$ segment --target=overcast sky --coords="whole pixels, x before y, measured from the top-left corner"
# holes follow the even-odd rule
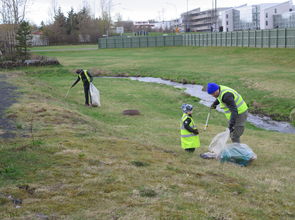
[[[112,16],[114,20],[116,18],[116,14],[120,13],[123,19],[137,21],[153,19],[158,20],[170,20],[180,16],[181,13],[200,7],[203,10],[212,8],[212,0],[113,0]],[[52,7],[52,0],[29,0],[29,4],[27,12],[26,18],[38,25],[43,21],[48,24]],[[98,18],[100,12],[99,8],[100,0],[56,0],[59,7],[61,7],[63,12],[65,13],[69,11],[72,6],[76,12],[84,6],[82,5],[89,4],[93,14],[95,13]],[[217,0],[217,6],[219,7],[238,6],[244,4],[252,5],[250,4],[271,3],[277,2],[280,3],[288,0],[280,0]]]

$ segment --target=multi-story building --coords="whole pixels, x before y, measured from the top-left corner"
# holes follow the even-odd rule
[[[221,22],[220,18],[221,12],[228,9],[229,8],[217,8],[216,10],[212,9],[204,11],[202,11],[198,8],[181,14],[182,22],[183,20],[183,29],[189,32],[203,32],[218,31],[221,26]]]
[[[241,5],[243,6],[235,7],[237,8],[232,8],[222,12],[221,15],[222,24],[224,32],[234,31],[236,30],[255,29],[259,29],[260,25],[260,12],[259,7],[255,5],[253,6]]]
[[[293,4],[291,0],[286,2],[285,2],[271,6],[267,7],[261,9],[260,18],[260,28],[263,29],[271,29],[275,28],[274,21],[274,16],[276,15],[283,14],[290,11],[291,10],[293,10]]]
[[[280,3],[270,3],[255,5],[244,5],[226,10],[221,13],[221,17],[223,29],[226,32],[242,30],[265,29],[272,29],[278,26],[274,24],[275,16],[278,21],[277,16],[288,12],[293,10],[293,5],[291,0],[286,2]]]
[[[278,15],[274,15],[274,24],[275,28],[295,28],[295,11],[293,7],[292,11],[288,12]]]

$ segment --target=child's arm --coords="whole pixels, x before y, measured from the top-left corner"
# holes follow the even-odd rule
[[[187,118],[183,123],[185,129],[197,135],[198,133],[199,135],[198,129],[194,129],[189,126],[190,122],[191,124],[191,119],[189,118]]]

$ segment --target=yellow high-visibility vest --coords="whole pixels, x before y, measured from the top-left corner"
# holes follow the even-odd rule
[[[182,117],[181,122],[180,128],[181,130],[181,145],[183,149],[193,148],[197,148],[200,147],[200,143],[199,136],[185,129],[184,125],[183,124],[186,119],[189,118],[191,119],[191,124],[190,122],[189,126],[195,129],[197,128],[192,117],[185,113],[184,113]]]
[[[234,100],[237,107],[238,113],[239,114],[245,113],[248,108],[247,104],[246,103],[243,99],[241,95],[233,89],[230,88],[225,86],[220,85],[220,93],[218,97],[217,98],[220,104],[220,108],[224,110],[225,115],[228,120],[230,119],[231,115],[231,113],[229,109],[226,105],[226,104],[222,102],[223,95],[228,92],[232,93],[234,96]]]
[[[88,74],[88,71],[87,70],[83,70],[84,73],[88,81],[89,82],[90,82],[90,78]],[[79,74],[79,78],[82,80],[81,74]]]

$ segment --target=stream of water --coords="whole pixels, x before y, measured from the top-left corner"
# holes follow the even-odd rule
[[[203,86],[191,84],[185,84],[174,82],[168,80],[164,80],[160,78],[148,77],[126,77],[132,80],[135,80],[145,82],[163,84],[175,87],[176,88],[181,88],[185,89],[185,93],[186,93],[192,96],[197,97],[201,99],[200,103],[206,106],[210,107],[211,105],[215,100],[215,98],[210,95],[206,92],[202,91],[203,87]],[[249,113],[248,118],[247,120],[252,124],[259,128],[265,129],[268,130],[277,131],[283,133],[291,133],[295,134],[295,127],[293,127],[290,123],[286,122],[281,122],[272,120],[271,117],[254,115]],[[219,108],[217,108],[218,111],[223,111]]]

